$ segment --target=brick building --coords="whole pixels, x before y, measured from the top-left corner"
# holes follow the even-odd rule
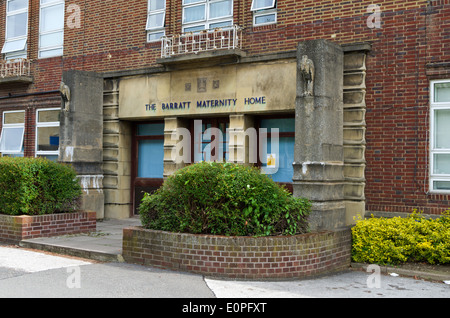
[[[85,192],[85,207],[97,211],[97,217],[123,218],[135,212],[141,193],[158,187],[166,177],[185,164],[201,160],[221,159],[260,166],[264,169],[276,168],[273,179],[285,184],[297,195],[309,196],[315,203],[317,227],[334,227],[352,223],[353,216],[366,213],[409,212],[416,208],[430,214],[439,214],[450,207],[450,86],[450,6],[449,0],[427,1],[323,1],[243,0],[144,0],[136,1],[4,0],[0,2],[0,45],[2,49],[0,81],[0,151],[3,156],[43,156],[75,165]],[[190,133],[190,154],[177,152],[181,132]],[[302,76],[303,56],[315,66],[314,82]],[[209,138],[210,131],[222,133],[223,139]],[[61,99],[61,81],[70,92]],[[278,140],[276,152],[272,140]],[[251,131],[258,132],[254,140]]]

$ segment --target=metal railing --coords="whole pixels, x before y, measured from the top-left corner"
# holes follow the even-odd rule
[[[4,60],[0,60],[0,78],[5,78],[19,76],[30,76],[31,74],[31,61],[27,59],[20,58],[18,59]]]
[[[161,57],[166,58],[178,55],[195,54],[206,51],[227,50],[241,48],[242,42],[242,30],[239,26],[235,26],[224,28],[219,28],[194,32],[189,32],[177,35],[163,37],[162,42]]]

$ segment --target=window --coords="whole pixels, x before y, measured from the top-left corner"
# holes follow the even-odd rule
[[[6,36],[4,45],[2,49],[1,53],[6,55],[5,59],[22,58],[27,58],[26,49],[27,40],[28,20],[28,0],[6,0]]]
[[[430,98],[431,96],[431,132],[430,159],[431,163],[430,180],[430,190],[433,192],[441,192],[450,193],[450,80],[440,80],[431,82]]]
[[[61,56],[63,53],[64,27],[64,0],[40,0],[40,17],[39,40],[39,57],[42,58],[57,56]]]
[[[261,167],[264,172],[276,182],[283,183],[292,183],[293,175],[294,150],[295,138],[295,118],[261,118],[260,123],[259,138],[263,139],[259,142],[261,148],[259,152],[261,157]],[[278,129],[278,138],[274,138],[273,129]]]
[[[36,127],[36,157],[45,157],[50,160],[57,161],[59,154],[59,129],[60,123],[59,119],[60,113],[60,109],[45,109],[41,110],[37,110]]]
[[[165,0],[149,0],[148,5],[148,13],[146,29],[147,31],[147,41],[150,42],[158,41],[165,35],[165,31],[164,27],[165,23],[165,14],[166,4]]]
[[[219,162],[228,161],[229,157],[229,118],[215,118],[213,119],[208,119],[194,120],[191,128],[191,132],[193,131],[192,155],[193,162],[200,162],[204,161],[206,162],[217,161]]]
[[[183,32],[193,32],[210,29],[229,27],[233,25],[233,0],[183,0]]]
[[[277,22],[276,0],[253,0],[252,3],[251,9],[253,12],[253,26],[259,26],[264,25],[273,24]]]
[[[137,125],[137,141],[138,143],[137,148],[138,152],[137,175],[138,178],[163,178],[164,166],[164,123],[156,123],[152,124],[141,124]]]
[[[25,111],[11,111],[9,112],[4,112],[3,114],[2,129],[0,139],[0,153],[4,156],[8,156],[23,157],[23,145],[24,135]]]

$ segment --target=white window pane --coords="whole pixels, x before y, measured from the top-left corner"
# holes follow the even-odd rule
[[[58,32],[46,34],[40,36],[40,48],[63,46],[63,32],[61,31],[62,32]]]
[[[194,3],[205,2],[205,0],[183,0],[183,5],[192,4]]]
[[[63,0],[41,0],[40,3],[41,1],[41,5],[49,4],[54,3],[60,3],[65,1]]]
[[[17,10],[26,9],[28,9],[28,0],[9,0],[8,3],[7,11],[9,12]]]
[[[21,111],[17,112],[5,112],[3,115],[3,123],[6,124],[24,124],[25,120],[25,112]]]
[[[161,28],[164,27],[164,21],[165,13],[163,12],[164,13],[150,14],[148,17],[147,25],[147,29],[157,28]]]
[[[26,39],[19,39],[21,40],[9,41],[5,42],[1,52],[3,54],[14,52],[21,51],[25,50],[27,41]]]
[[[163,31],[159,32],[156,32],[150,33],[149,32],[147,41],[150,42],[159,41],[165,34],[165,32]]]
[[[232,26],[232,22],[231,20],[229,21],[215,23],[211,23],[209,27],[210,29],[223,28],[230,27]]]
[[[450,149],[450,108],[445,110],[436,110],[435,113],[435,149]]]
[[[41,19],[40,32],[46,32],[63,29],[64,27],[64,4],[47,7],[41,9]]]
[[[450,174],[450,154],[435,154],[434,157],[434,169],[433,173],[436,174]]]
[[[260,10],[264,9],[273,8],[275,7],[275,0],[253,0],[251,10]]]
[[[7,39],[9,38],[13,38],[27,35],[27,21],[28,13],[26,12],[22,13],[13,15],[7,17]]]
[[[255,25],[264,24],[275,23],[276,21],[276,15],[277,14],[274,13],[270,14],[258,16],[255,17]]]
[[[223,1],[215,2],[210,4],[210,9],[209,16],[211,19],[229,16],[232,15],[232,1],[230,0],[225,0],[227,1]]]
[[[39,56],[40,58],[44,58],[58,56],[62,56],[63,54],[63,49],[61,48],[56,48],[58,49],[44,50],[39,52]]]
[[[450,181],[435,181],[434,180],[433,185],[434,190],[450,190]]]
[[[205,30],[205,25],[201,25],[197,26],[184,28],[184,32],[195,32]]]
[[[150,0],[149,5],[149,11],[161,10],[165,9],[165,0]]]
[[[446,82],[448,83],[435,83],[434,86],[434,95],[435,102],[450,102],[450,82]]]
[[[2,134],[0,138],[0,152],[18,152],[22,151],[23,141],[24,128],[22,127],[6,128],[6,127],[2,129]]]
[[[59,147],[59,127],[38,127],[37,130],[37,151],[58,151]]]
[[[38,123],[42,123],[57,122],[59,123],[60,119],[60,110],[58,109],[56,110],[44,110],[38,111]]]
[[[206,19],[205,14],[205,5],[202,5],[198,6],[188,7],[184,8],[183,21],[185,23],[193,22],[197,21],[201,21]]]

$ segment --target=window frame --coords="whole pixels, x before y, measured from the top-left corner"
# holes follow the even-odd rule
[[[64,24],[65,18],[64,20],[65,10],[65,0],[54,0],[49,3],[42,3],[43,0],[40,0],[39,15],[39,24],[38,47],[38,58],[40,59],[61,56],[64,54]],[[59,5],[63,5],[63,24],[62,28],[49,31],[42,31],[43,27],[43,10],[47,8],[54,7]],[[57,45],[42,47],[41,44],[41,37],[47,35],[57,34],[61,33],[62,37],[62,45]],[[45,52],[57,51],[55,50],[59,51],[55,53],[51,53],[48,55],[44,55]]]
[[[2,126],[0,138],[0,146],[2,143],[2,141],[4,137],[4,133],[5,129],[12,128],[22,128],[21,145],[21,150],[19,151],[2,151],[0,148],[0,152],[2,157],[6,155],[9,156],[9,155],[18,156],[23,156],[24,154],[24,142],[26,115],[25,110],[16,110],[14,111],[4,111],[2,115]],[[5,121],[6,114],[10,114],[11,113],[23,113],[24,117],[24,122],[22,123],[6,124]]]
[[[58,146],[58,150],[39,150],[39,144],[38,142],[39,134],[38,132],[39,128],[49,128],[60,127],[60,121],[52,122],[39,122],[39,114],[40,112],[51,111],[60,111],[60,108],[46,108],[42,109],[38,109],[36,110],[36,114],[35,147],[35,157],[39,157],[56,156],[59,158],[59,144]]]
[[[151,8],[151,4],[150,4],[152,0],[148,0],[147,21],[146,20],[147,41],[148,43],[157,42],[161,41],[161,38],[166,35],[165,31],[166,11],[167,6],[167,2],[168,1],[164,0],[164,7],[161,9],[153,10],[149,9]],[[157,15],[159,14],[163,14],[162,22],[161,26],[149,27],[150,16]],[[163,33],[163,35],[157,39],[151,39],[152,35],[159,34],[159,33]]]
[[[253,13],[253,20],[252,18],[253,26],[255,27],[269,25],[276,24],[278,20],[277,17],[277,0],[272,0],[272,5],[259,8],[255,8],[255,0],[252,0],[251,10]],[[269,15],[273,15],[275,19],[274,20],[274,21],[269,22],[257,23],[256,20],[258,17],[267,16]]]
[[[190,3],[185,4],[185,0],[182,0],[182,32],[186,33],[187,32],[200,32],[206,30],[212,29],[211,25],[222,23],[228,23],[229,21],[229,26],[224,26],[224,28],[231,27],[233,26],[234,8],[234,0],[200,0]],[[211,5],[226,1],[230,2],[230,14],[214,18],[210,18],[210,11]],[[195,7],[197,6],[204,6],[204,19],[201,19],[189,22],[185,22],[185,9]],[[188,29],[204,26],[202,30],[186,31]]]
[[[9,2],[14,0],[6,0],[5,28],[5,41],[1,51],[2,54],[5,54],[5,59],[27,58],[27,46],[29,19],[29,7],[31,1],[27,0],[27,5],[25,8],[16,10],[8,11]],[[17,15],[26,13],[25,35],[8,38],[8,29],[11,27],[8,22],[8,18]],[[8,50],[6,49],[11,42],[20,42],[20,46],[24,49],[16,50]]]
[[[446,110],[450,111],[450,100],[447,102],[435,102],[435,84],[446,83],[450,84],[450,79],[446,79],[442,80],[436,80],[430,81],[430,146],[429,144],[430,150],[429,187],[431,193],[437,193],[450,194],[450,190],[442,189],[434,189],[434,182],[438,181],[450,182],[450,174],[434,174],[435,162],[435,158],[434,160],[436,154],[443,154],[450,155],[450,149],[445,148],[443,149],[435,148],[436,140],[436,136],[435,132],[436,126],[436,119],[435,112],[439,110]]]

